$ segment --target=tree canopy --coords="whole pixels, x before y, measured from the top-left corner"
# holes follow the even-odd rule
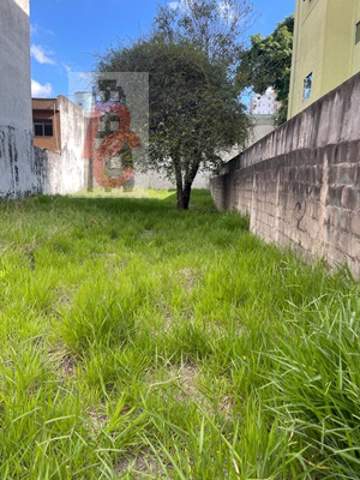
[[[139,41],[130,47],[110,51],[99,64],[100,71],[117,72],[149,72],[149,107],[150,111],[149,162],[152,168],[166,172],[168,177],[176,179],[178,208],[188,209],[192,184],[200,167],[214,168],[221,163],[220,152],[236,144],[244,144],[247,134],[248,121],[242,105],[239,101],[234,83],[229,79],[227,68],[219,62],[212,62],[206,53],[188,41],[165,42],[159,36],[148,40]]]
[[[282,124],[287,118],[287,111],[290,82],[292,52],[293,44],[294,20],[292,16],[287,18],[281,23],[277,27],[271,35],[264,37],[258,34],[251,37],[251,46],[240,54],[240,58],[241,62],[237,72],[237,83],[241,91],[246,87],[252,87],[256,93],[263,94],[268,87],[272,86],[277,94],[277,98],[281,103],[281,108],[278,114],[277,123]]]
[[[161,7],[155,20],[156,32],[166,42],[171,42],[185,40],[190,42],[204,51],[210,59],[223,62],[231,65],[238,60],[241,48],[240,41],[245,30],[252,11],[251,3],[247,0],[179,0],[175,7],[169,4]]]

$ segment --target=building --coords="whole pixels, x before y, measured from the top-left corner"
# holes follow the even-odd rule
[[[60,119],[59,100],[56,98],[33,98],[32,100],[33,122],[34,146],[54,152],[61,153],[61,140]]]
[[[96,101],[94,94],[92,92],[84,91],[79,91],[74,93],[74,103],[79,106],[84,110],[86,114],[90,114],[93,109],[95,105]]]
[[[252,95],[249,106],[249,115],[251,126],[247,143],[246,148],[248,148],[275,129],[275,115],[279,108],[279,103],[276,99],[276,94],[273,88],[269,87],[263,95],[257,94]]]
[[[43,190],[46,194],[68,194],[77,192],[85,188],[87,173],[87,165],[83,155],[86,126],[86,120],[84,111],[65,97],[61,96],[51,99],[32,99],[33,119],[34,146],[47,152],[46,179]]]
[[[288,117],[292,117],[355,74],[360,71],[360,0],[297,0],[295,19],[294,46],[290,87]]]
[[[39,188],[36,172],[37,168],[32,148],[31,78],[30,73],[30,38],[29,15],[29,0],[0,0],[0,7],[0,140],[0,197],[7,198],[15,197],[37,193]]]
[[[249,147],[270,133],[275,129],[275,125],[274,114],[251,114],[250,119],[252,125],[250,130],[247,144],[247,148]]]
[[[250,101],[249,112],[252,115],[275,115],[279,107],[279,103],[276,99],[276,94],[273,88],[269,87],[263,95],[257,94],[253,95]]]

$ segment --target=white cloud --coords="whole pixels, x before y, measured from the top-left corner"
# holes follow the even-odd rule
[[[38,98],[42,98],[51,97],[52,93],[52,86],[50,83],[42,84],[32,79],[31,81],[31,85],[32,97]]]
[[[40,45],[32,44],[31,47],[31,55],[38,63],[42,64],[46,64],[53,65],[56,63],[53,58],[51,58],[49,54],[45,52],[45,50]]]
[[[169,9],[177,10],[179,8],[180,4],[180,2],[178,1],[172,1],[168,3],[168,6],[171,8]]]

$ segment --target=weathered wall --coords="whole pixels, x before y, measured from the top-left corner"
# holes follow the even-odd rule
[[[32,139],[31,87],[30,74],[29,0],[0,0],[0,7],[0,197],[9,198],[38,192],[38,183],[36,175],[36,167],[31,145]]]
[[[37,180],[40,187],[40,192],[44,194],[51,195],[57,194],[64,195],[78,192],[86,188],[86,177],[85,166],[86,162],[83,156],[83,150],[85,131],[85,119],[83,110],[64,97],[59,97],[58,101],[61,135],[61,152],[53,152],[49,150],[45,150],[35,147],[35,162],[37,166]]]
[[[275,130],[245,151],[226,165],[224,172],[251,165],[281,155],[303,149],[312,149],[328,145],[357,140],[360,138],[360,130],[358,121],[360,101],[360,74],[353,77],[336,89],[326,95],[305,110],[288,121],[281,127]]]
[[[290,246],[310,257],[323,257],[331,264],[347,264],[356,276],[360,276],[360,131],[359,127],[360,87],[360,75],[357,75],[259,142],[228,164],[221,175],[211,180],[211,192],[218,208],[234,210],[250,215],[250,230],[269,242],[275,242],[283,246]]]
[[[22,130],[31,131],[32,127],[31,99],[30,63],[29,0],[0,0],[0,69],[1,73],[0,78],[0,126],[11,126]]]
[[[248,142],[247,144],[249,147],[263,138],[270,133],[275,130],[275,122],[274,115],[262,115],[259,114],[255,115],[250,115],[250,119],[252,126],[249,136]]]
[[[35,194],[41,192],[41,177],[39,177],[39,164],[34,155],[32,144],[32,133],[27,131],[10,126],[6,127],[0,126],[0,198],[15,198]]]
[[[61,149],[61,163],[54,160],[54,155],[49,155],[50,164],[53,163],[54,167],[53,171],[54,179],[51,183],[52,187],[49,193],[64,194],[68,194],[77,192],[85,188],[85,161],[83,157],[86,124],[84,111],[79,107],[61,95],[58,99],[58,105],[60,113]]]
[[[165,175],[150,170],[145,173],[137,172],[135,176],[135,188],[154,189],[172,189],[176,188],[175,182],[172,182],[167,179]],[[252,145],[274,130],[274,116],[270,115],[250,115],[251,127],[248,141],[248,145]],[[197,174],[192,188],[203,189],[209,189],[210,183],[210,178],[211,174],[207,171],[201,171]],[[238,146],[234,146],[230,151],[223,151],[220,155],[223,161],[227,161],[239,154],[243,147]]]
[[[149,171],[144,173],[138,172],[135,173],[135,188],[144,189],[156,189],[160,190],[165,189],[175,189],[176,187],[175,183],[169,180],[163,175],[154,171],[149,170]],[[208,172],[199,172],[196,177],[192,188],[203,189],[209,189],[210,176]]]

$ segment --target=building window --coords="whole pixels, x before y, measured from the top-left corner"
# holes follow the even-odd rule
[[[310,73],[304,80],[304,87],[303,96],[304,100],[308,100],[310,98],[312,91],[313,77],[313,73]]]
[[[356,25],[355,42],[355,44],[358,44],[360,41],[360,23],[359,21]]]
[[[52,137],[53,135],[53,121],[51,120],[34,120],[34,135],[37,137]]]

